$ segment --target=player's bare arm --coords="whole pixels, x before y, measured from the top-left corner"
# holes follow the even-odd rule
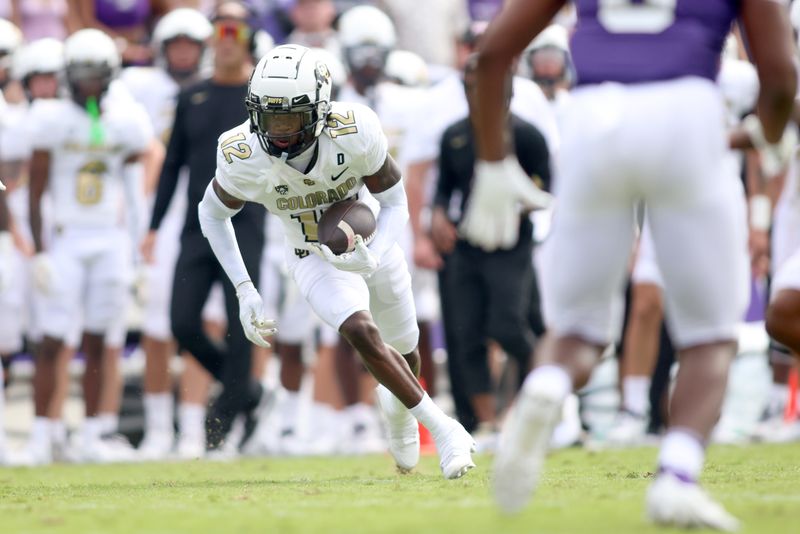
[[[385,161],[379,170],[375,174],[363,178],[364,183],[367,187],[370,193],[380,193],[387,190],[401,181],[402,177],[399,167],[390,154],[387,154]]]
[[[229,193],[219,184],[215,177],[212,181],[213,190],[222,203],[229,208],[235,210],[239,210],[244,206],[245,202]]]
[[[42,252],[43,248],[42,237],[42,226],[41,199],[47,186],[50,164],[50,153],[46,151],[37,150],[33,152],[30,165],[30,194],[29,198],[30,224],[36,253]]]
[[[478,49],[477,82],[477,93],[480,104],[472,119],[476,122],[475,133],[479,158],[486,161],[501,161],[507,153],[507,136],[505,116],[505,81],[509,73],[513,59],[529,44],[534,37],[546,27],[558,11],[565,4],[564,0],[544,0],[532,3],[518,0],[507,3],[489,26],[480,41]]]
[[[785,3],[775,0],[742,0],[740,16],[750,49],[751,56],[757,68],[760,85],[757,107],[763,130],[764,137],[768,143],[777,143],[781,138],[792,111],[797,88],[796,71],[793,59],[794,47],[791,39],[792,33],[786,11]]]

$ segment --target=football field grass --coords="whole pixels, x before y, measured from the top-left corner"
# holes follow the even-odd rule
[[[478,467],[461,480],[447,481],[440,477],[436,457],[424,457],[415,474],[396,475],[389,457],[291,459],[281,458],[249,459],[227,463],[206,461],[108,466],[67,465],[33,469],[0,469],[0,534],[35,533],[242,533],[271,532],[358,533],[362,532],[433,533],[495,533],[518,532],[569,533],[588,532],[630,533],[671,532],[648,525],[643,518],[643,495],[652,475],[656,449],[635,450],[593,453],[582,450],[563,451],[551,456],[534,502],[519,517],[501,517],[489,500],[489,457],[477,456]],[[712,448],[703,481],[707,489],[744,522],[744,532],[785,533],[800,532],[800,444],[782,446],[718,447]]]

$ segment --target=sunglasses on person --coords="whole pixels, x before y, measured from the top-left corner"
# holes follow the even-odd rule
[[[241,43],[245,43],[251,38],[251,29],[247,23],[234,20],[219,20],[214,22],[214,39],[221,40],[227,38],[232,38]]]

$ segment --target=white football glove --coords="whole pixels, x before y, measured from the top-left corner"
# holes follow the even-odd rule
[[[474,184],[459,230],[471,243],[488,251],[511,248],[517,243],[520,221],[519,217],[522,209],[541,209],[549,207],[552,203],[552,195],[538,188],[520,165],[516,157],[511,155],[500,161],[491,162],[479,160],[476,162]]]
[[[0,292],[2,292],[9,287],[10,287],[13,275],[12,262],[14,250],[13,238],[10,232],[5,231],[0,233]]]
[[[367,277],[373,274],[377,269],[379,265],[379,260],[366,245],[361,235],[356,235],[354,239],[355,248],[352,252],[344,253],[340,255],[335,255],[327,245],[312,245],[312,249],[315,253],[338,269],[343,271],[352,272]]]
[[[239,285],[236,289],[239,302],[239,316],[245,335],[252,343],[268,349],[271,345],[265,338],[274,335],[277,331],[274,320],[268,320],[264,318],[263,302],[261,297],[252,282],[248,281]]]
[[[4,191],[6,190],[6,186],[4,185],[2,181],[0,181],[0,191]]]
[[[788,125],[779,141],[773,144],[768,143],[764,136],[761,121],[756,115],[751,114],[744,118],[742,125],[759,154],[762,173],[768,178],[772,178],[782,173],[787,167],[797,148],[798,142],[798,134],[793,124]]]
[[[50,256],[44,252],[40,252],[33,257],[32,264],[32,270],[34,286],[38,291],[44,295],[49,295],[53,292],[55,283],[55,271]]]

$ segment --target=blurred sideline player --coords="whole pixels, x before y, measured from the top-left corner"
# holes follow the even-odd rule
[[[101,437],[103,431],[98,417],[104,378],[103,354],[109,334],[123,314],[130,275],[130,260],[133,244],[127,232],[136,237],[141,191],[141,167],[137,160],[150,141],[151,131],[142,111],[133,101],[112,98],[106,94],[121,62],[113,40],[98,30],[82,30],[72,35],[65,44],[65,59],[71,99],[40,101],[30,115],[33,152],[30,167],[30,220],[36,254],[33,261],[34,283],[47,304],[40,319],[43,338],[37,354],[34,387],[36,419],[31,438],[39,449],[37,460],[43,463],[49,462],[49,436],[46,417],[54,394],[56,357],[75,324],[75,319],[82,310],[83,338],[82,345],[86,359],[83,383],[86,410],[80,455],[86,461],[107,461],[114,458]],[[46,251],[43,243],[41,198],[46,189],[53,198],[53,235]],[[123,215],[128,217],[127,231],[119,224]],[[120,208],[123,191],[128,204],[123,212]]]
[[[145,434],[138,450],[142,459],[157,459],[165,457],[173,447],[173,401],[169,362],[175,348],[169,320],[169,304],[183,218],[186,210],[186,179],[180,182],[181,190],[175,195],[156,236],[154,249],[146,252],[147,257],[144,320],[142,326],[142,346],[146,356],[144,383]],[[147,197],[152,203],[163,158],[164,147],[168,141],[174,118],[175,107],[179,90],[198,81],[207,39],[212,33],[211,23],[198,11],[188,8],[179,8],[170,12],[161,19],[154,28],[152,45],[155,49],[156,67],[132,67],[124,70],[120,78],[134,97],[147,111],[156,134],[155,147],[149,151],[156,154],[147,174]],[[191,436],[203,437],[204,409],[201,417],[191,417],[192,407],[182,407],[179,427]],[[210,378],[192,380],[201,392],[206,390]],[[202,454],[204,447],[198,438],[198,444],[194,453]],[[202,371],[190,372],[194,377],[203,376]],[[191,426],[198,427],[192,432]]]
[[[274,334],[274,322],[263,318],[263,303],[245,268],[229,219],[249,200],[259,203],[282,218],[287,233],[289,270],[311,307],[325,322],[334,327],[354,346],[371,372],[385,385],[378,388],[379,399],[387,417],[390,436],[390,449],[400,469],[410,470],[419,462],[418,419],[430,430],[441,458],[440,465],[445,478],[459,478],[474,466],[470,453],[475,443],[459,423],[445,415],[422,390],[415,376],[419,369],[418,336],[408,271],[401,251],[396,242],[408,218],[404,188],[398,168],[387,151],[387,142],[374,112],[360,105],[330,102],[331,81],[327,66],[305,47],[286,45],[272,50],[258,64],[250,79],[247,103],[250,120],[220,136],[217,171],[198,209],[203,232],[239,294],[240,318],[250,341],[267,346],[264,336]],[[365,195],[370,191],[380,205],[375,236],[368,247],[358,235],[353,253],[337,256],[317,244],[316,223],[321,212],[337,200]]]
[[[647,516],[656,523],[683,527],[702,526],[726,530],[738,529],[738,522],[696,484],[704,461],[704,447],[720,414],[731,359],[735,353],[736,327],[743,314],[749,286],[745,216],[740,182],[730,177],[722,100],[714,83],[721,50],[731,24],[740,14],[760,77],[759,114],[765,146],[780,143],[797,86],[791,34],[783,4],[769,0],[755,0],[646,4],[585,0],[577,4],[579,21],[571,45],[579,84],[566,119],[556,194],[559,204],[543,254],[542,292],[548,332],[537,353],[537,367],[529,376],[504,429],[494,469],[494,493],[499,504],[509,512],[525,506],[540,474],[549,439],[564,399],[573,389],[582,387],[601,352],[618,328],[614,298],[622,285],[634,230],[634,204],[644,201],[666,289],[667,316],[681,363],[672,397],[669,428],[659,453],[659,473],[647,493]],[[520,204],[539,206],[550,203],[542,192],[533,188],[514,158],[506,156],[502,107],[503,80],[513,59],[565,3],[561,0],[550,0],[534,4],[508,3],[487,31],[480,45],[478,94],[479,154],[474,195],[462,228],[470,240],[488,249],[511,246],[516,240],[515,218]],[[624,54],[628,59],[623,69],[615,59]]]
[[[22,341],[26,334],[31,341],[38,339],[35,317],[36,307],[31,296],[31,287],[29,274],[29,260],[33,253],[33,244],[28,217],[28,161],[30,157],[30,141],[28,133],[28,117],[32,106],[38,99],[58,98],[63,67],[63,44],[58,40],[45,38],[29,43],[15,53],[13,67],[13,78],[21,83],[26,99],[3,110],[2,129],[0,136],[0,163],[9,189],[5,193],[12,222],[11,229],[13,253],[3,267],[10,270],[13,283],[7,284],[4,290],[0,290],[0,355],[10,355],[23,349]],[[66,428],[58,415],[60,410],[48,414],[53,440],[62,446],[66,445]],[[60,359],[64,361],[70,355],[65,353]]]

